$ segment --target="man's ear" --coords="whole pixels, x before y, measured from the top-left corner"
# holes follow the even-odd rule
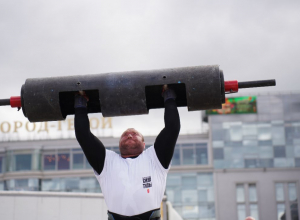
[[[145,148],[145,142],[143,142],[144,146],[144,150]]]

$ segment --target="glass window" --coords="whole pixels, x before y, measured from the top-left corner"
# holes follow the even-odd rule
[[[81,154],[75,153],[77,154],[73,154],[73,164],[72,168],[75,169],[83,169],[84,167],[84,157],[83,153],[79,153]]]
[[[288,165],[287,160],[286,158],[285,158],[275,158],[274,161],[274,167],[287,167],[287,163]]]
[[[213,151],[214,159],[224,159],[224,153],[223,148],[214,148]]]
[[[239,159],[243,158],[244,151],[242,150],[244,150],[242,146],[238,146],[240,147],[231,147],[231,153],[230,151],[231,156],[229,156],[233,159]]]
[[[285,147],[286,153],[286,157],[289,158],[294,158],[295,154],[294,156],[294,147],[292,146],[287,146]]]
[[[176,148],[175,148],[172,160],[172,165],[180,165],[180,149]]]
[[[66,191],[70,191],[70,192],[74,191],[78,191],[79,189],[79,178],[65,178],[65,185]]]
[[[198,206],[194,206],[190,205],[188,206],[183,206],[182,209],[182,217],[187,219],[192,218],[197,218],[199,214],[198,210]]]
[[[277,220],[286,220],[285,209],[285,204],[277,204]]]
[[[26,191],[38,191],[39,189],[38,179],[11,179],[6,181],[7,190],[21,191],[25,190]]]
[[[259,167],[267,168],[274,167],[274,163],[273,159],[259,159]]]
[[[196,176],[183,176],[182,179],[182,189],[196,189],[197,187],[197,181]]]
[[[32,155],[30,154],[22,154],[18,155],[15,155],[15,171],[20,171],[31,170],[31,163]]]
[[[256,185],[254,184],[249,184],[249,189],[248,187],[249,193],[249,201],[252,202],[257,202],[257,198]]]
[[[180,146],[185,147],[193,147],[195,145],[193,144],[183,144]]]
[[[243,142],[241,141],[226,141],[225,143],[225,147],[242,147],[243,146]]]
[[[259,163],[258,159],[246,159],[244,160],[245,162],[245,167],[248,168],[254,168],[259,167],[258,161]]]
[[[259,124],[257,125],[258,131],[258,140],[263,140],[261,141],[267,140],[271,140],[271,125],[269,124]]]
[[[199,215],[200,219],[216,219],[214,218],[215,216],[215,210],[214,205],[209,204],[207,205],[200,205],[199,208]]]
[[[289,197],[289,201],[293,201],[292,202],[297,200],[297,194],[296,187],[296,183],[289,183],[288,186]]]
[[[295,157],[300,157],[300,146],[294,146],[294,153]]]
[[[182,190],[182,202],[186,203],[190,203],[192,202],[196,203],[198,200],[197,190]]]
[[[207,202],[208,201],[207,190],[208,189],[200,189],[202,190],[198,190],[198,201],[201,202]]]
[[[3,170],[3,156],[0,155],[0,172],[1,174],[3,172],[2,168]]]
[[[285,139],[285,128],[282,126],[272,126],[272,135],[273,139]]]
[[[207,147],[204,148],[200,148],[196,147],[196,163],[199,164],[208,164],[208,160]]]
[[[242,126],[240,125],[234,125],[230,127],[230,140],[233,141],[242,141],[243,137],[243,133]]]
[[[244,168],[244,159],[240,158],[242,159],[232,159],[227,161],[227,164],[228,162],[230,168]]]
[[[276,201],[284,201],[284,191],[283,184],[281,183],[277,183],[275,184],[276,192]]]
[[[245,202],[245,195],[244,188],[244,184],[237,184],[236,189],[236,196],[237,196],[236,198],[237,202]]]
[[[300,158],[295,158],[295,165],[296,167],[300,167]]]
[[[244,138],[246,135],[246,137],[249,136],[255,136],[256,138],[257,134],[257,126],[254,124],[244,124],[242,125],[243,133]]]
[[[167,184],[165,185],[170,186],[180,186],[182,185],[181,180],[181,175],[177,174],[171,174],[167,175]]]
[[[258,208],[257,204],[250,204],[250,216],[252,216],[255,220],[259,220],[258,212]]]
[[[89,177],[85,178],[80,178],[79,187],[80,191],[87,192],[96,192],[100,191],[100,188],[98,183],[96,179],[97,178],[92,177]]]
[[[182,149],[183,155],[183,164],[186,165],[193,165],[195,164],[195,160],[194,149]]]
[[[56,162],[56,155],[54,154],[46,154],[44,155],[43,156],[43,161],[44,159],[43,165],[43,169],[46,170],[55,170]]]
[[[224,141],[212,141],[213,148],[214,147],[224,147]]]
[[[58,163],[58,170],[65,170],[70,169],[70,154],[68,153],[58,153],[57,157]]]
[[[250,146],[248,147],[258,146],[258,142],[255,140],[243,140],[243,146]]]
[[[42,189],[40,190],[45,191],[63,191],[63,187],[62,189],[61,183],[59,178],[55,178],[51,179],[43,179],[42,182],[41,187]]]
[[[239,204],[237,205],[238,213],[238,220],[245,220],[246,216],[245,205],[243,204]]]
[[[261,146],[263,147],[259,147],[259,157],[262,158],[273,158],[273,147],[269,146]]]
[[[87,159],[85,158],[86,163],[85,164],[85,169],[93,169]]]
[[[4,189],[4,181],[0,181],[0,191],[3,191]]]
[[[213,186],[213,178],[212,174],[208,173],[198,173],[197,178],[197,185],[200,186]]]
[[[277,158],[285,158],[286,156],[285,147],[283,146],[274,146],[274,157]]]
[[[219,128],[217,129],[216,130],[213,126],[211,130],[212,134],[212,139],[215,141],[219,140],[222,141],[224,140],[224,130]]]
[[[220,169],[227,168],[227,167],[224,160],[214,160],[214,168],[216,169]]]
[[[272,146],[273,144],[272,140],[259,140],[258,143],[259,146]]]
[[[299,219],[298,208],[298,204],[296,203],[294,203],[290,205],[290,209],[291,219],[293,220],[297,220]]]

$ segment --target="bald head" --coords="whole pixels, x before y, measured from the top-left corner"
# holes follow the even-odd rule
[[[245,220],[255,220],[253,217],[249,216],[248,218],[247,216]]]
[[[144,138],[142,134],[133,128],[128,128],[121,136],[119,143],[119,147],[122,158],[135,157],[141,154],[145,148]]]

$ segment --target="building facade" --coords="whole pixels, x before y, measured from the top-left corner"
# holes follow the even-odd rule
[[[180,215],[187,220],[244,220],[246,216],[252,215],[258,220],[281,219],[292,220],[299,219],[299,209],[300,153],[300,94],[271,94],[255,96],[256,102],[253,111],[249,114],[220,114],[208,115],[209,132],[205,134],[180,135],[174,153],[172,161],[172,166],[167,178],[166,194],[168,199]],[[0,142],[0,190],[15,190],[65,192],[102,192],[90,166],[75,139],[62,139],[60,140],[52,140]],[[118,152],[118,138],[106,137],[101,139],[107,148]],[[145,137],[147,148],[155,142],[155,137]]]
[[[209,115],[210,135],[210,141],[213,152],[213,158],[216,196],[217,206],[216,212],[218,220],[227,219],[236,219],[241,220],[250,215],[261,220],[275,219],[282,220],[299,220],[299,202],[300,160],[300,94],[257,95],[255,109],[257,113],[245,114]]]

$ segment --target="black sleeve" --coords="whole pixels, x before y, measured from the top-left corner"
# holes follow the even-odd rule
[[[175,100],[171,99],[168,99],[165,103],[165,113],[164,115],[165,127],[160,133],[156,139],[154,145],[155,150],[158,158],[160,162],[165,169],[167,169],[170,163],[173,156],[174,150],[176,143],[180,130],[180,122],[179,115]]]
[[[104,166],[105,154],[105,148],[101,141],[91,133],[90,129],[89,120],[87,114],[87,109],[85,108],[75,108],[75,117],[74,121],[75,129],[75,133],[77,140],[79,143],[88,161],[95,171],[99,174],[102,172]]]

